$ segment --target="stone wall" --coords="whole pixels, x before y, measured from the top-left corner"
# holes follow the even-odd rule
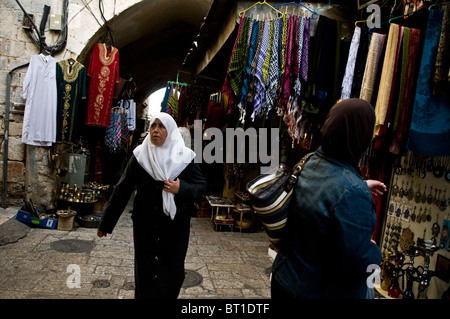
[[[6,203],[1,203],[3,207],[20,204],[24,198],[32,198],[33,202],[51,208],[56,204],[53,192],[56,186],[56,173],[49,161],[48,154],[50,148],[26,146],[21,141],[23,115],[25,102],[21,96],[23,79],[27,70],[26,66],[13,72],[10,88],[10,118],[8,140],[7,179],[7,198]],[[32,55],[39,53],[39,47],[31,40],[23,26],[24,14],[17,2],[13,0],[0,0],[0,155],[0,194],[3,194],[3,177],[5,132],[6,86],[7,74],[15,68],[29,62]],[[67,45],[62,52],[54,56],[58,60],[67,59],[70,55],[78,56],[91,38],[103,26],[103,20],[99,8],[99,1],[70,0],[68,11],[68,32]],[[28,13],[34,16],[34,23],[39,27],[45,4],[51,7],[50,14],[63,14],[63,0],[20,0],[19,2]],[[109,20],[140,1],[136,0],[102,0],[105,20]],[[52,45],[58,41],[59,32],[50,30],[48,21],[45,34],[47,45]]]

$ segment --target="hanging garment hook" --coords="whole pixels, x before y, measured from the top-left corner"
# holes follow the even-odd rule
[[[357,24],[362,22],[366,22],[368,20],[358,20],[360,21],[355,21],[355,27],[357,27]]]
[[[287,6],[292,4],[296,6],[300,6],[304,8],[312,13],[311,18],[311,19],[315,20],[318,19],[319,15],[315,11],[308,7],[302,4],[302,0],[299,1],[301,2],[297,3],[294,0],[294,2],[279,4],[273,6],[276,7],[278,9],[283,6]],[[287,7],[286,8],[287,10]]]
[[[243,10],[240,13],[239,11],[239,15],[240,17],[243,13],[245,15],[246,12],[250,10],[257,5],[266,5],[270,7],[271,9],[275,11],[282,16],[283,16],[283,13],[268,3],[264,0],[263,2],[258,2],[254,4],[248,8]]]
[[[314,12],[318,15],[320,15],[317,11],[322,9],[328,6],[330,6],[335,7],[333,6],[335,5],[331,4],[331,0],[328,2],[328,4],[322,6],[314,10]]]
[[[404,17],[408,17],[414,14],[418,13],[422,13],[424,11],[414,11],[406,14],[391,18],[390,20],[389,18],[389,24],[391,24],[393,20],[394,20]]]

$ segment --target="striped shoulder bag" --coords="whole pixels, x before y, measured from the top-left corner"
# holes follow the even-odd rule
[[[305,155],[295,166],[294,169],[290,168],[283,164],[281,164],[276,172],[272,174],[263,174],[258,176],[247,184],[247,190],[249,194],[254,211],[262,223],[269,240],[275,245],[279,244],[282,240],[288,216],[289,205],[296,181],[307,160],[314,152]]]

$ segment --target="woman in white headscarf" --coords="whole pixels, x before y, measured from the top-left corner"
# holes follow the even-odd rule
[[[104,214],[98,228],[98,236],[103,237],[112,232],[132,193],[136,189],[132,216],[133,224],[135,259],[135,298],[177,298],[184,279],[184,262],[188,246],[190,226],[190,218],[192,211],[192,203],[201,197],[206,188],[206,181],[199,165],[194,162],[195,153],[186,146],[174,120],[169,114],[159,113],[152,118],[150,125],[150,132],[141,144],[136,149],[105,207]]]

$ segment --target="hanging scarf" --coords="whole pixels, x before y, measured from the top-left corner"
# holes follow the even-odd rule
[[[417,57],[419,53],[420,31],[419,29],[413,29],[405,28],[404,37],[404,45],[407,45],[407,48],[404,48],[404,55],[402,63],[402,70],[401,81],[402,85],[400,91],[398,110],[398,116],[396,113],[396,121],[393,126],[395,136],[390,147],[390,151],[395,154],[400,154],[401,150],[405,147],[412,112],[414,93],[413,95],[416,76],[418,68],[417,63]]]
[[[404,95],[403,95],[405,87],[407,62],[409,49],[410,29],[406,27],[403,27],[403,36],[401,52],[402,52],[401,61],[400,65],[401,69],[398,77],[400,81],[399,85],[399,89],[398,100],[396,105],[394,109],[392,110],[394,117],[392,125],[392,132],[396,132],[398,128],[398,122],[400,115],[400,107],[402,103]]]
[[[370,103],[371,103],[375,82],[377,72],[379,64],[383,49],[385,38],[386,37],[384,34],[374,33],[371,36],[371,40],[368,54],[363,78],[361,87],[360,98],[365,100]]]
[[[247,97],[247,101],[246,106],[253,107],[254,99],[256,92],[257,75],[256,74],[258,66],[259,57],[261,53],[261,49],[263,40],[263,36],[265,27],[265,21],[259,21],[259,27],[258,36],[256,42],[256,46],[253,59],[251,65],[250,70],[250,74],[249,91]]]
[[[393,84],[395,77],[394,72],[395,74],[399,53],[399,44],[401,40],[402,30],[402,26],[395,24],[391,24],[390,26],[382,72],[381,76],[380,85],[375,108],[376,118],[376,123],[374,132],[374,136],[380,136],[380,130],[385,124],[391,101],[393,89]]]
[[[304,43],[305,29],[305,21],[306,19],[300,16],[299,18],[298,31],[298,47],[297,60],[295,61],[297,65],[297,75],[295,79],[294,90],[295,95],[294,99],[298,99],[300,97],[301,93],[301,82],[300,77],[301,79],[303,71],[302,73],[302,59]]]
[[[175,88],[175,90],[173,94],[170,97],[167,104],[168,108],[166,108],[166,113],[170,114],[175,120],[175,122],[178,118],[178,107],[179,103],[178,90],[178,86],[176,83]]]
[[[341,100],[350,98],[353,81],[356,59],[358,51],[360,40],[361,33],[361,29],[357,26],[355,28],[350,47],[349,52],[345,73],[343,78],[342,85]]]
[[[166,85],[165,96],[164,94],[163,101],[161,103],[161,112],[165,112],[166,110],[167,104],[168,98],[169,100],[171,87],[169,83],[169,81]]]
[[[120,114],[119,110],[116,109],[111,112],[110,124],[105,133],[105,144],[110,152],[112,153],[116,153],[117,149],[121,142],[121,136],[122,132],[120,120]]]
[[[323,16],[321,16],[319,20],[323,21],[319,45],[320,46],[319,50],[315,52],[318,56],[318,64],[316,78],[315,82],[316,90],[317,105],[314,107],[318,110],[326,101],[330,94],[330,84],[334,78],[334,70],[330,69],[333,67],[332,60],[336,53],[335,48],[336,41],[337,21]]]
[[[281,34],[280,38],[281,40],[279,44],[279,48],[280,68],[280,79],[282,79],[285,71],[286,56],[285,51],[286,53],[286,44],[287,38],[288,24],[288,20],[287,15],[284,15],[281,20],[282,20],[282,25],[280,29]]]
[[[309,53],[310,47],[310,18],[304,18],[304,26],[303,45],[301,59],[300,73],[303,80],[306,82],[308,78]]]
[[[293,44],[292,48],[291,67],[291,86],[296,82],[294,81],[298,78],[299,70],[299,22],[299,17],[297,16],[293,16],[293,23],[292,38]]]
[[[286,105],[288,101],[290,94],[290,83],[292,60],[292,49],[294,40],[292,36],[293,34],[294,16],[292,15],[288,18],[286,30],[286,36],[282,38],[286,45],[282,47],[282,61],[285,63],[282,63],[282,70],[279,93],[278,108],[278,114],[281,116],[286,109]]]
[[[273,40],[274,36],[274,26],[275,20],[270,20],[269,25],[269,40],[267,48],[267,52],[265,58],[262,70],[262,81],[266,86],[267,82],[269,69],[270,65],[270,61],[272,53]]]
[[[248,31],[250,23],[250,19],[240,19],[244,21],[240,26],[241,30],[238,35],[236,47],[232,55],[230,63],[228,75],[231,88],[236,98],[238,97],[240,92],[242,81],[243,71],[244,71],[247,53],[247,43]]]
[[[240,117],[241,122],[244,122],[245,112],[245,102],[247,101],[250,84],[251,78],[251,67],[255,53],[257,44],[257,40],[259,32],[259,21],[254,21],[253,23],[252,32],[249,50],[248,49],[247,63],[245,68],[245,72],[243,75],[243,81],[240,96],[240,101],[238,106],[240,110],[241,114],[241,119]]]
[[[234,100],[232,88],[230,82],[230,74],[229,76],[231,64],[234,58],[235,59],[240,57],[235,56],[235,52],[240,36],[244,23],[244,15],[242,15],[240,19],[239,26],[237,34],[228,65],[227,72],[225,79],[224,84],[221,90],[222,93],[226,94],[229,98],[229,104],[232,105]]]
[[[145,138],[142,144],[136,147],[133,153],[138,162],[151,177],[158,181],[167,181],[170,179],[175,180],[179,175],[190,163],[195,158],[195,153],[185,145],[183,138],[174,119],[166,113],[158,113],[151,119],[150,127],[156,119],[160,120],[166,129],[168,134],[166,140],[162,146],[157,146],[152,143],[149,133]],[[173,193],[170,193],[162,190],[163,208],[164,213],[174,219],[176,214],[176,207]]]
[[[436,59],[434,76],[433,81],[433,91],[434,95],[441,95],[446,96],[450,95],[450,28],[450,7],[448,4],[444,6],[444,13],[442,21],[443,21],[441,31]]]
[[[127,114],[126,110],[121,107],[118,109],[114,109],[111,113],[110,124],[105,133],[105,144],[110,152],[114,154],[124,149],[129,141],[130,137],[130,133],[128,129]]]
[[[450,150],[449,143],[450,139],[450,107],[450,97],[446,96],[432,95],[432,74],[435,63],[437,50],[439,41],[443,16],[443,10],[432,9],[429,14],[424,44],[419,71],[419,77],[417,82],[415,100],[407,149],[418,154],[428,156],[450,156]]]
[[[368,56],[369,44],[370,37],[369,36],[369,28],[362,28],[359,43],[358,50],[355,63],[351,93],[351,97],[360,97],[361,86],[363,79],[366,61]]]
[[[251,116],[253,121],[255,120],[256,116],[260,114],[262,109],[263,104],[265,99],[265,86],[262,77],[263,68],[269,44],[269,34],[270,24],[268,20],[264,25],[264,27],[261,45],[260,52],[258,58],[255,74],[255,89],[254,108],[253,112]]]
[[[282,18],[274,22],[273,40],[271,53],[272,53],[269,66],[268,76],[266,88],[266,98],[264,107],[265,111],[267,117],[270,111],[273,107],[275,102],[276,94],[279,78],[279,57],[278,53],[280,34],[280,26],[282,22]]]

